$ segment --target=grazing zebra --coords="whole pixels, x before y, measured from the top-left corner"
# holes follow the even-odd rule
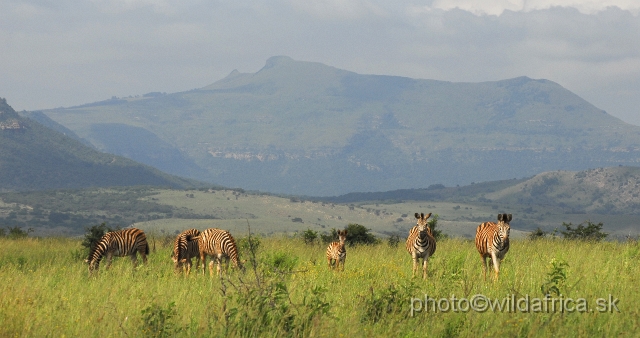
[[[106,254],[106,270],[111,264],[111,260],[114,255],[119,257],[130,256],[134,268],[137,264],[137,254],[139,252],[145,264],[149,253],[149,246],[147,242],[145,233],[141,230],[136,228],[129,228],[107,233],[102,237],[91,251],[88,257],[85,261],[89,264],[89,272],[91,273],[99,268],[100,261]]]
[[[510,226],[509,224],[512,219],[512,214],[498,214],[498,223],[490,222],[481,223],[477,228],[475,242],[477,249],[481,256],[483,267],[483,276],[486,281],[487,263],[486,259],[489,258],[491,263],[492,261],[495,273],[494,280],[498,280],[500,262],[508,251],[509,249],[509,240]]]
[[[217,263],[217,274],[221,275],[221,266],[222,260],[224,257],[227,267],[230,259],[233,262],[234,266],[242,270],[244,270],[242,263],[239,259],[238,249],[234,239],[228,231],[214,228],[210,228],[201,232],[199,236],[193,238],[198,240],[199,253],[202,266],[203,274],[205,273],[207,255],[213,257],[209,264],[210,275],[213,276],[213,270],[214,258]]]
[[[338,230],[339,241],[330,243],[327,249],[326,254],[328,262],[329,269],[332,269],[335,264],[335,268],[337,271],[342,263],[342,271],[344,271],[346,256],[345,242],[347,234],[347,230]]]
[[[197,260],[196,267],[200,264],[200,258],[198,244],[198,239],[193,239],[200,235],[200,231],[196,229],[188,229],[179,234],[175,239],[171,258],[175,264],[176,273],[181,267],[185,270],[187,275],[190,273],[192,262],[191,260],[194,256]]]
[[[423,213],[419,214],[415,212],[415,217],[417,220],[417,225],[410,230],[406,243],[406,248],[413,260],[413,270],[412,277],[414,277],[418,267],[419,258],[423,258],[423,279],[426,279],[427,275],[427,270],[428,258],[434,254],[436,250],[436,241],[428,225],[427,220],[432,214],[430,213],[425,216]]]

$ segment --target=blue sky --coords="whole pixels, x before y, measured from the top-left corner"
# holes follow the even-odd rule
[[[270,56],[285,55],[301,61],[313,61],[364,74],[379,74],[462,82],[491,81],[523,76],[553,80],[624,122],[640,125],[640,0],[489,0],[479,1],[463,0],[401,1],[371,0],[272,0],[266,1],[216,0],[56,0],[0,1],[0,94],[17,110],[33,110],[76,105],[102,100],[115,96],[133,96],[155,91],[172,93],[202,87],[221,79],[235,69],[241,72],[257,72]]]

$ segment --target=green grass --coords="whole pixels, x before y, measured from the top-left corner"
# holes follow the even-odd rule
[[[482,280],[480,260],[472,242],[456,239],[439,241],[436,254],[429,262],[428,280],[411,279],[411,260],[401,243],[396,249],[387,245],[348,247],[345,272],[329,272],[324,255],[325,244],[305,245],[300,238],[274,236],[262,238],[257,254],[258,270],[265,273],[258,287],[250,260],[245,264],[248,268],[245,274],[232,269],[225,280],[201,275],[199,269],[187,277],[175,275],[170,257],[170,248],[158,240],[147,264],[133,270],[129,258],[115,258],[111,269],[105,271],[103,263],[98,276],[89,278],[79,240],[51,238],[16,240],[0,239],[0,336],[137,336],[153,335],[152,329],[162,329],[156,335],[199,336],[237,335],[243,324],[249,335],[276,336],[299,334],[314,336],[400,336],[469,337],[502,335],[525,337],[578,336],[632,336],[640,329],[637,286],[639,281],[637,262],[640,257],[640,246],[636,243],[591,243],[545,240],[537,241],[515,240],[501,267],[500,279],[496,283]],[[491,312],[420,312],[410,317],[411,298],[458,298],[481,294],[493,299],[515,296],[543,297],[541,286],[548,281],[553,259],[569,264],[563,269],[567,279],[556,284],[564,297],[585,298],[592,310],[596,309],[595,298],[617,297],[620,312],[554,313]],[[286,330],[286,317],[297,325],[307,325],[304,331]],[[260,319],[267,323],[265,327],[250,327]],[[291,273],[274,273],[276,266]],[[241,254],[242,259],[251,259],[245,249]],[[266,306],[262,312],[257,309],[259,304]],[[261,295],[263,302],[251,295]],[[226,286],[226,298],[221,292]]]

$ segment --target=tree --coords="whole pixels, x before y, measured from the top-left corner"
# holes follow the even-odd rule
[[[303,241],[304,239],[305,244],[313,244],[317,238],[318,237],[318,233],[317,232],[310,229],[308,229],[302,233]]]
[[[428,224],[431,230],[432,234],[436,240],[439,240],[444,239],[449,237],[441,231],[436,229],[438,225],[438,218],[439,218],[438,214],[434,214],[428,222]]]
[[[609,235],[602,232],[603,223],[601,222],[597,224],[591,222],[588,220],[578,225],[576,228],[572,228],[572,223],[563,223],[563,225],[566,229],[566,231],[560,231],[564,239],[573,240],[596,241],[601,241]],[[587,226],[583,226],[586,222]]]
[[[531,232],[527,235],[527,238],[530,240],[537,240],[546,237],[547,233],[543,231],[539,226],[537,229]]]
[[[89,228],[85,228],[86,232],[85,233],[84,239],[81,245],[91,251],[102,237],[108,232],[117,230],[109,227],[104,222],[99,225],[95,225]]]

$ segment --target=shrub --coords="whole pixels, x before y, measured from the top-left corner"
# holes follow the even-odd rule
[[[13,239],[20,239],[28,237],[28,233],[33,232],[33,229],[30,228],[26,231],[22,230],[20,227],[16,226],[12,227],[9,227],[8,238]]]
[[[177,311],[174,309],[175,303],[171,301],[166,308],[161,307],[160,305],[154,304],[141,311],[143,322],[142,332],[145,336],[154,337],[172,337],[179,333],[184,328],[177,327],[172,323],[172,319],[177,315]]]
[[[108,232],[114,231],[118,229],[113,229],[109,227],[104,222],[99,225],[95,225],[89,228],[85,228],[86,232],[85,231],[84,239],[81,245],[91,251],[102,237]]]
[[[609,235],[602,232],[603,223],[595,224],[589,221],[587,221],[580,224],[575,228],[572,228],[572,223],[563,223],[563,225],[566,229],[566,231],[560,231],[564,239],[573,240],[596,241],[601,241]],[[586,222],[587,226],[583,226]]]
[[[346,227],[347,235],[346,242],[350,245],[365,244],[369,245],[379,243],[379,240],[374,235],[370,233],[370,229],[369,229],[364,226],[359,224],[351,223]],[[334,228],[332,231],[335,232],[337,239],[337,232]]]
[[[308,229],[302,233],[302,237],[306,245],[307,244],[313,244],[318,237],[318,233],[317,232],[310,229]]]
[[[400,242],[400,236],[397,234],[393,234],[395,235],[391,235],[388,239],[388,245],[393,248],[397,248]]]
[[[443,239],[448,238],[448,235],[444,234],[441,230],[437,230],[438,222],[439,217],[438,214],[434,214],[428,222],[428,224],[431,230],[432,234],[436,240],[440,240]]]
[[[543,231],[539,226],[537,229],[531,232],[527,235],[527,238],[530,240],[536,240],[541,239],[546,237],[547,233]]]

